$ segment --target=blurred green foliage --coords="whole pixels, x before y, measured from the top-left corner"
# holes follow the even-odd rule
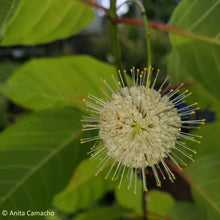
[[[0,83],[5,83],[6,81],[12,74],[19,65],[19,63],[17,62],[12,62],[8,60],[9,61],[5,61],[1,63],[0,64]],[[3,94],[0,94],[0,131],[9,125],[9,120],[10,116],[8,110],[8,105],[7,100]]]
[[[90,30],[78,33],[82,29],[86,28],[94,19],[94,12],[92,8],[75,0],[36,1],[32,0],[21,0],[16,10],[18,1],[0,1],[0,38],[3,39],[0,60],[0,88],[3,93],[0,97],[0,129],[5,129],[0,135],[0,173],[2,185],[0,189],[0,209],[47,209],[54,208],[57,216],[45,218],[49,220],[94,219],[141,219],[143,214],[142,199],[142,185],[138,183],[137,194],[133,193],[134,189],[127,190],[128,179],[123,180],[120,190],[114,183],[104,179],[103,174],[94,178],[96,164],[84,159],[90,144],[80,145],[79,140],[82,136],[80,119],[85,110],[81,100],[89,92],[101,97],[101,85],[100,78],[104,78],[113,83],[111,75],[116,73],[116,69],[107,63],[113,64],[115,60],[112,54],[112,47],[109,30],[109,21],[108,16],[100,18],[103,22],[98,31]],[[157,190],[149,190],[147,208],[151,213],[148,220],[170,218],[174,220],[191,220],[195,219],[208,220],[218,219],[220,212],[219,205],[220,200],[218,170],[219,172],[219,118],[220,110],[218,81],[219,77],[219,26],[218,21],[220,9],[219,1],[183,0],[176,8],[176,0],[148,0],[143,2],[146,8],[149,21],[166,22],[170,19],[169,24],[174,25],[188,32],[187,37],[170,34],[150,29],[153,55],[153,66],[161,69],[160,81],[164,76],[168,65],[168,72],[171,76],[171,81],[175,83],[192,80],[196,82],[186,87],[193,91],[193,96],[187,99],[188,103],[199,102],[202,109],[208,110],[216,113],[216,119],[214,123],[207,124],[199,131],[192,131],[204,136],[202,143],[198,148],[195,163],[188,166],[184,171],[192,182],[190,188],[193,198],[193,203],[189,203],[192,199],[187,198],[188,202],[177,202],[170,194]],[[141,68],[146,66],[147,60],[143,28],[135,26],[119,25],[119,38],[121,46],[123,66],[128,69],[134,66]],[[10,109],[10,105],[21,107],[18,115],[23,117],[20,121],[10,125],[15,117]],[[128,13],[122,16],[134,18],[138,13],[137,8],[132,4]],[[26,108],[34,111],[28,113]],[[69,39],[53,42],[70,37]],[[32,45],[24,48],[23,45]],[[83,53],[87,56],[78,56]],[[45,56],[57,56],[50,58]],[[6,219],[12,219],[9,215]],[[40,56],[45,58],[36,59]],[[24,110],[27,115],[23,116]]]

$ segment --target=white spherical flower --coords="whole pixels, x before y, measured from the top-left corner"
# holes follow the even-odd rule
[[[193,160],[187,152],[191,152],[195,153],[195,151],[186,146],[182,139],[186,139],[200,143],[195,138],[200,136],[189,134],[181,131],[181,127],[190,128],[194,124],[203,124],[205,120],[189,120],[188,116],[194,113],[197,108],[193,107],[198,104],[196,103],[178,109],[178,105],[182,104],[183,99],[190,95],[187,90],[180,94],[178,94],[181,85],[174,89],[165,88],[168,78],[168,76],[161,85],[158,91],[154,89],[159,71],[157,73],[156,77],[151,86],[149,85],[152,68],[151,67],[141,72],[133,68],[131,72],[133,80],[133,85],[129,87],[125,86],[120,73],[121,82],[116,82],[115,78],[113,77],[117,90],[114,90],[104,79],[103,81],[111,94],[103,90],[107,100],[97,98],[93,95],[89,95],[89,100],[84,100],[94,116],[86,116],[82,121],[87,122],[83,126],[85,130],[94,130],[98,129],[99,135],[81,140],[84,142],[99,140],[103,143],[101,145],[95,144],[90,153],[92,158],[101,158],[101,162],[97,174],[106,166],[111,159],[114,160],[107,173],[106,178],[112,174],[112,179],[116,179],[120,176],[120,186],[127,168],[130,178],[128,189],[131,185],[133,172],[135,172],[135,192],[136,190],[136,173],[140,171],[143,184],[143,189],[147,191],[146,174],[149,167],[151,168],[157,184],[159,186],[161,185],[160,174],[164,179],[166,174],[172,182],[175,177],[163,158],[167,157],[180,168],[181,164],[186,165],[173,151],[175,149],[190,159]],[[112,173],[114,165],[116,167]]]

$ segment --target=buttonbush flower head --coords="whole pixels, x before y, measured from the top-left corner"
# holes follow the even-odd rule
[[[114,77],[112,81],[117,89],[113,89],[107,81],[103,80],[106,88],[102,90],[105,98],[99,98],[91,94],[88,96],[88,100],[84,100],[88,108],[92,115],[83,117],[83,131],[98,130],[98,134],[92,137],[85,138],[80,141],[83,143],[91,141],[95,141],[95,145],[90,150],[91,158],[100,159],[100,163],[97,169],[96,175],[106,167],[108,167],[106,178],[111,176],[112,180],[120,179],[119,188],[125,175],[129,177],[129,189],[134,181],[136,190],[137,174],[141,178],[143,185],[143,189],[147,191],[147,185],[146,172],[153,172],[157,186],[161,186],[161,178],[165,179],[165,175],[173,182],[175,176],[167,164],[165,158],[168,158],[180,168],[186,163],[174,152],[179,152],[189,159],[193,161],[191,153],[197,153],[185,144],[182,140],[186,139],[191,141],[201,143],[197,138],[201,136],[186,133],[181,130],[183,128],[187,129],[195,127],[199,124],[203,124],[205,120],[192,120],[189,116],[195,113],[197,103],[180,107],[184,99],[192,94],[187,90],[181,93],[178,90],[184,85],[182,84],[174,89],[169,89],[168,80],[167,76],[157,91],[155,87],[159,72],[158,70],[156,76],[150,86],[152,68],[150,67],[141,71],[131,68],[131,73],[133,81],[133,86],[126,87],[119,70],[120,81],[116,81]]]

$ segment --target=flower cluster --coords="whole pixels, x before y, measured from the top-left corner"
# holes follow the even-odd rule
[[[193,161],[191,153],[197,153],[181,140],[185,139],[200,143],[196,138],[200,138],[200,136],[183,132],[181,128],[193,128],[200,124],[204,124],[204,120],[192,120],[189,116],[195,113],[197,103],[181,107],[183,100],[191,94],[187,89],[179,94],[180,88],[184,85],[182,84],[174,89],[169,89],[168,80],[167,76],[157,91],[155,87],[159,72],[158,70],[156,76],[150,86],[152,70],[151,66],[141,71],[132,68],[131,71],[133,82],[132,86],[126,87],[119,70],[119,74],[121,81],[117,82],[113,75],[113,81],[117,89],[113,89],[104,79],[103,81],[108,91],[102,90],[106,98],[98,98],[93,95],[88,95],[88,100],[84,100],[92,114],[93,115],[83,117],[83,131],[98,130],[98,135],[92,137],[81,139],[82,143],[92,141],[96,141],[90,152],[92,158],[100,158],[100,163],[98,168],[97,175],[106,166],[110,167],[105,177],[107,178],[112,174],[112,180],[120,179],[119,188],[127,171],[129,178],[129,183],[128,187],[129,189],[134,181],[136,191],[137,174],[141,177],[143,184],[143,189],[147,190],[146,174],[150,169],[154,176],[158,186],[161,186],[161,175],[165,180],[165,175],[173,182],[175,176],[167,164],[165,158],[169,158],[174,164],[180,168],[186,164],[173,150],[177,151]],[[135,176],[133,181],[133,172]]]

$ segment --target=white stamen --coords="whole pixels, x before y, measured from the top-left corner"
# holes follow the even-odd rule
[[[99,136],[95,136],[93,137],[85,138],[81,139],[81,142],[84,143],[92,141],[99,139]]]
[[[142,167],[142,176],[143,186],[143,190],[146,191],[147,191],[146,178],[145,168]]]
[[[114,167],[117,160],[115,160],[109,170],[106,176],[105,175],[105,179],[107,179],[111,172],[113,168]]]
[[[158,70],[155,78],[151,87],[151,89],[154,89],[154,87],[156,83],[159,73],[159,70]]]
[[[118,164],[114,174],[112,178],[112,182],[114,180],[118,170],[121,164],[121,160]]]
[[[184,99],[185,99],[193,93],[188,93],[188,94],[179,99],[175,102],[174,103],[173,101],[174,105],[176,105],[182,101]]]
[[[120,180],[120,182],[118,188],[122,187],[121,186],[121,185],[123,178],[126,167],[124,164],[124,170],[123,168],[122,174]]]
[[[125,87],[124,81],[121,74],[121,73],[120,69],[118,72],[122,85],[122,87]]]
[[[161,92],[162,89],[165,84],[169,78],[169,76],[167,76],[161,85],[158,91]]]
[[[194,162],[194,159],[193,159],[184,152],[183,151],[176,147],[175,150],[179,151],[181,153],[188,158]]]
[[[157,168],[158,168],[164,180],[166,179],[166,178],[162,170],[163,169],[161,169],[159,164],[157,164]]]
[[[111,157],[107,155],[107,157],[106,157],[101,161],[105,161],[104,162],[100,168],[95,175],[97,176],[103,169],[111,158]]]
[[[171,182],[173,182],[173,179],[175,179],[175,176],[174,175],[169,168],[163,159],[162,158],[161,162],[164,167],[167,174]]]
[[[195,139],[194,138],[194,137],[189,136],[181,134],[180,133],[179,137],[189,140],[190,140],[194,142],[200,143],[201,142]]]
[[[197,152],[192,149],[188,147],[180,142],[176,141],[176,144],[194,153],[195,155],[196,153]]]
[[[179,89],[184,85],[183,83],[181,84],[174,90],[173,89],[173,93],[172,91],[168,96],[170,98],[177,93],[178,93]]]
[[[100,158],[104,154],[107,152],[107,149],[103,147],[102,149],[99,150],[96,153],[91,155],[90,160],[91,159],[96,157],[96,159]],[[103,150],[104,150],[104,151]],[[103,151],[103,152],[102,152]],[[99,155],[99,156],[98,156]]]
[[[199,103],[193,103],[195,104],[188,105],[185,107],[178,109],[179,112],[181,112],[186,109],[188,109],[198,104]]]
[[[131,187],[132,183],[133,169],[134,168],[130,168],[130,177],[129,182],[128,189]]]
[[[102,106],[106,103],[105,102],[95,96],[91,94],[89,94],[88,98],[89,98],[93,101],[94,101],[100,105]]]
[[[157,173],[157,171],[155,165],[154,166],[153,164],[152,169],[156,182],[157,186],[161,187],[159,186],[161,186],[161,182]]]
[[[171,152],[168,154],[171,155],[177,159],[179,162],[180,160],[180,162],[183,166],[187,166],[187,164],[180,158],[175,154],[175,153]]]
[[[171,154],[170,152],[168,155],[172,162],[174,162],[175,166],[176,165],[181,171],[182,169],[179,165],[177,161],[175,159]]]
[[[184,97],[185,93],[189,92],[187,91],[189,90],[186,90],[183,92],[173,99],[172,98],[172,102],[176,102],[175,101],[180,99],[180,98]]]
[[[107,99],[112,100],[112,99],[102,87],[101,90],[103,93],[107,98]]]
[[[137,182],[137,168],[135,168],[135,183],[134,192],[136,195],[137,190],[136,192]]]

